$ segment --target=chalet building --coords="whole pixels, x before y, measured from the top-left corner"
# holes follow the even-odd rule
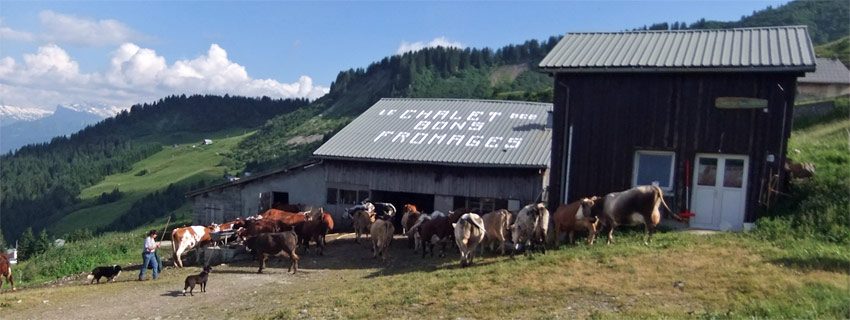
[[[373,201],[394,203],[400,211],[403,204],[410,203],[425,211],[439,210],[445,212],[462,207],[478,209],[488,212],[497,208],[519,209],[523,205],[540,200],[547,186],[551,138],[551,104],[509,101],[443,99],[381,99],[314,152],[315,157],[323,160],[326,169],[327,205],[350,206],[368,197]]]
[[[787,26],[743,29],[577,33],[567,34],[539,64],[540,69],[554,76],[554,117],[549,201],[551,206],[593,195],[602,195],[640,185],[657,184],[665,191],[674,210],[689,209],[696,214],[690,221],[690,227],[721,230],[740,230],[757,218],[782,186],[783,170],[798,77],[815,70],[815,57],[806,26]]]
[[[798,101],[809,100],[819,100],[828,99],[840,96],[850,95],[850,70],[840,61],[836,59],[821,58],[817,58],[817,65],[816,70],[805,74],[805,76],[798,79]]]
[[[498,208],[518,209],[525,204],[543,199],[547,188],[551,143],[551,104],[509,101],[442,99],[382,99],[359,116],[314,152],[312,161],[301,165],[249,177],[221,185],[194,191],[188,195],[192,199],[196,225],[227,221],[241,216],[253,215],[275,205],[290,204],[320,205],[335,216],[338,225],[345,229],[351,222],[341,219],[344,210],[368,198],[373,201],[394,203],[400,211],[405,203],[415,204],[422,211],[440,210],[445,212],[462,207],[472,208],[488,211]]]

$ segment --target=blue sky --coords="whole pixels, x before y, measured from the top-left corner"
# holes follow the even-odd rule
[[[325,91],[340,70],[366,66],[371,62],[398,52],[403,43],[415,47],[433,42],[470,47],[497,47],[574,31],[619,31],[657,22],[694,21],[699,19],[734,20],[770,5],[777,6],[786,1],[601,1],[527,2],[211,2],[15,2],[3,1],[0,7],[0,81],[0,104],[50,108],[59,103],[96,102],[126,107],[132,103],[149,101],[170,93],[219,93],[231,91],[235,94],[254,95],[318,97]]]

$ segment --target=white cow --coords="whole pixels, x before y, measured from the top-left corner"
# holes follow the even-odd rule
[[[183,266],[181,255],[188,250],[201,245],[211,242],[211,234],[214,232],[218,232],[218,226],[214,225],[209,227],[199,226],[193,226],[173,229],[171,236],[173,249],[173,262],[175,267],[182,268]]]
[[[484,222],[480,216],[474,213],[467,213],[462,215],[458,222],[453,224],[455,240],[460,251],[461,255],[461,266],[464,267],[472,265],[475,253],[475,248],[483,241],[485,233]]]
[[[548,231],[549,217],[549,213],[544,203],[531,204],[526,206],[517,213],[515,223],[511,226],[512,234],[512,238],[515,247],[511,254],[513,257],[514,252],[518,251],[521,246],[526,246],[526,254],[530,254],[532,249],[539,246],[540,250],[545,254],[545,245],[546,235]]]

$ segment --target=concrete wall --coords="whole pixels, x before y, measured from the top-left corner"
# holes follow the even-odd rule
[[[242,200],[237,187],[230,187],[212,191],[193,197],[193,225],[208,225],[212,223],[220,223],[232,220],[242,215]]]
[[[798,101],[827,99],[850,94],[850,85],[844,84],[829,84],[807,83],[798,83],[798,92],[797,99]]]
[[[289,204],[302,204],[310,206],[320,206],[325,203],[326,191],[326,186],[324,178],[324,165],[318,164],[284,174],[271,176],[246,183],[241,190],[242,206],[241,211],[244,216],[257,214],[260,206],[260,194],[266,192],[285,192],[289,194]]]

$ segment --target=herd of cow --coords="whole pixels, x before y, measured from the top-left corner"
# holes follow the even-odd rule
[[[454,242],[461,253],[461,266],[471,265],[476,253],[486,247],[503,255],[510,251],[511,256],[523,249],[528,255],[535,251],[545,252],[547,242],[559,242],[564,233],[570,243],[575,243],[575,233],[587,233],[587,243],[592,245],[598,233],[607,233],[607,243],[612,243],[615,227],[623,225],[645,225],[645,243],[649,243],[661,219],[660,206],[664,206],[676,220],[681,220],[664,202],[662,190],[656,186],[639,186],[625,191],[612,193],[599,197],[584,198],[572,203],[559,206],[550,220],[550,214],[544,203],[528,204],[515,214],[505,209],[484,213],[462,208],[446,213],[436,211],[429,213],[421,212],[412,204],[405,205],[401,213],[401,233],[407,236],[408,247],[421,254],[434,256],[436,246],[440,246],[440,256],[444,256],[448,245]],[[261,263],[258,272],[262,273],[269,256],[285,255],[290,257],[289,272],[297,272],[299,257],[297,252],[300,245],[308,252],[311,243],[315,243],[318,254],[323,255],[326,234],[334,229],[334,222],[330,214],[320,208],[300,212],[299,208],[284,208],[290,211],[270,209],[259,215],[207,227],[195,226],[174,229],[172,233],[174,266],[183,267],[181,257],[188,249],[212,242],[214,232],[232,232],[237,241],[244,244],[247,250],[254,254]],[[351,219],[355,234],[354,241],[358,243],[365,234],[371,239],[372,257],[387,259],[396,228],[393,222],[398,210],[391,203],[365,202],[346,210],[344,218]]]
[[[402,232],[408,239],[408,246],[417,252],[421,250],[423,258],[429,253],[433,258],[435,246],[440,245],[440,256],[444,256],[448,244],[454,241],[461,255],[461,267],[471,265],[478,247],[481,252],[485,246],[504,255],[509,250],[512,257],[522,249],[527,255],[537,250],[545,254],[547,239],[553,239],[557,247],[562,233],[567,233],[569,242],[574,244],[576,232],[587,233],[587,244],[592,244],[598,232],[607,233],[607,243],[612,243],[615,227],[622,225],[644,225],[646,233],[644,242],[648,244],[661,219],[660,206],[664,206],[674,219],[681,220],[665,203],[661,189],[656,186],[639,186],[625,191],[612,193],[599,197],[584,198],[575,202],[559,206],[550,221],[550,215],[544,203],[529,204],[514,214],[504,208],[483,214],[474,210],[459,209],[446,213],[435,211],[431,213],[419,212],[413,204],[404,205],[401,218]],[[182,256],[187,250],[213,242],[214,234],[230,233],[260,260],[259,274],[263,271],[269,256],[285,255],[290,257],[289,272],[297,273],[299,257],[297,252],[300,245],[307,253],[311,242],[315,243],[318,255],[323,255],[326,234],[334,228],[334,222],[330,214],[320,208],[301,212],[276,209],[269,209],[260,215],[236,220],[219,225],[176,228],[172,231],[173,261],[175,267],[183,268]],[[393,204],[366,202],[346,210],[345,218],[353,220],[356,243],[365,233],[370,237],[373,257],[385,260],[396,230],[392,220],[397,211]],[[5,276],[12,285],[11,269],[5,255],[0,255],[0,276]]]
[[[408,238],[408,246],[415,251],[421,250],[423,258],[429,253],[433,257],[436,244],[441,246],[440,256],[444,256],[447,245],[453,240],[461,254],[461,266],[471,265],[478,247],[480,252],[488,245],[492,251],[499,250],[503,256],[508,249],[512,256],[523,248],[528,255],[537,250],[545,253],[548,238],[558,244],[563,233],[567,234],[570,243],[574,243],[576,232],[587,233],[587,243],[592,245],[598,232],[606,232],[609,245],[613,240],[613,231],[620,225],[644,225],[646,232],[645,243],[649,243],[661,219],[660,206],[664,206],[676,220],[682,219],[672,212],[664,201],[662,190],[656,186],[640,186],[621,192],[610,193],[602,197],[584,198],[576,202],[559,206],[550,221],[550,215],[544,203],[529,204],[514,214],[507,210],[501,209],[483,214],[474,210],[458,209],[447,214],[439,211],[428,213],[419,212],[415,206],[410,204],[404,206],[401,221],[403,232]],[[390,204],[379,204],[365,203],[346,210],[349,218],[354,219],[355,242],[364,234],[369,233],[372,241],[373,256],[385,259],[393,234],[392,217],[395,213],[395,207]],[[550,224],[554,230],[550,233]]]

